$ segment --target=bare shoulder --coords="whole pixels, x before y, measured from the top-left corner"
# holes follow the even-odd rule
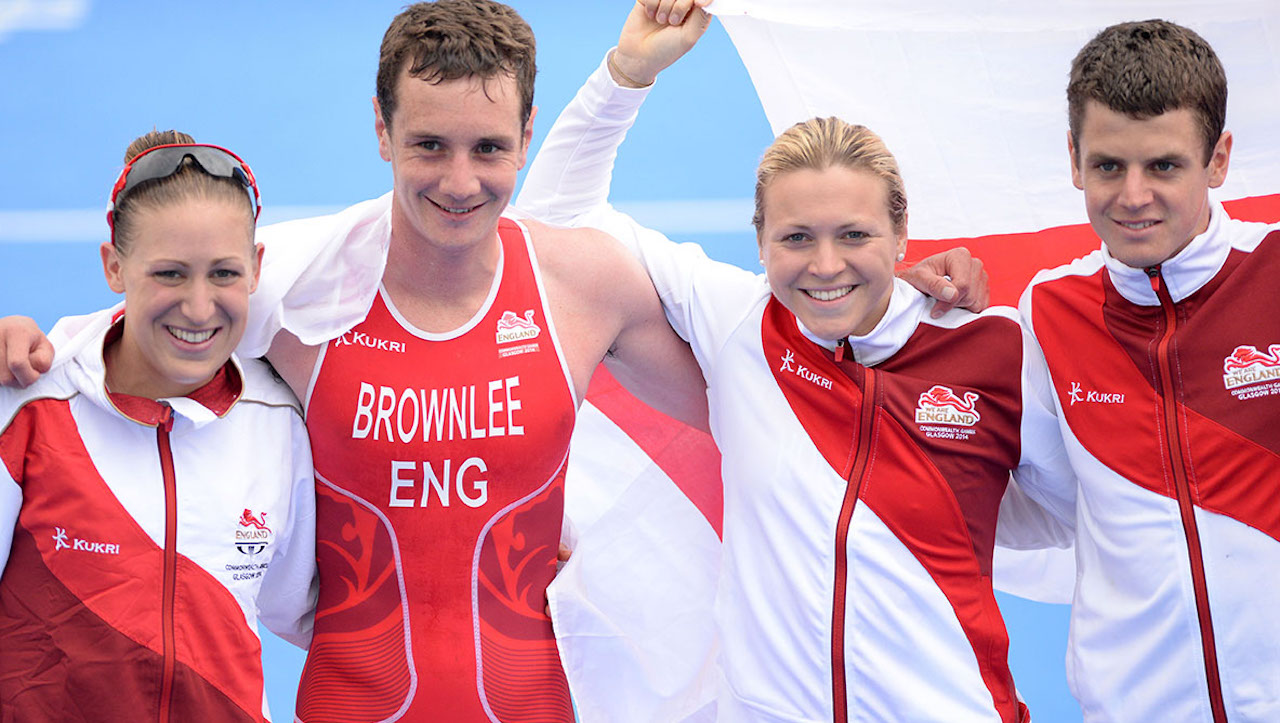
[[[599,312],[607,307],[625,306],[635,302],[634,296],[652,294],[652,285],[640,264],[616,239],[602,231],[590,228],[567,228],[549,225],[534,221],[524,221],[530,232],[540,268],[555,295],[567,294],[580,302],[595,306]]]
[[[593,371],[607,355],[616,354],[631,329],[665,322],[653,285],[641,266],[616,239],[601,231],[593,229],[571,229],[526,221],[544,281],[547,298],[579,397],[583,399]]]
[[[653,284],[643,267],[620,242],[602,231],[591,229],[566,229],[531,222],[530,231],[546,285],[548,299],[557,318],[556,324],[581,400],[594,370],[603,359],[613,374],[634,395],[656,409],[701,428],[706,428],[706,386],[690,347],[676,335],[668,323]]]

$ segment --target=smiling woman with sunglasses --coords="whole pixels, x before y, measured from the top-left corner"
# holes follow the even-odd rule
[[[5,720],[174,720],[258,721],[267,719],[256,621],[298,645],[307,644],[314,594],[314,498],[309,446],[297,402],[264,362],[234,357],[259,271],[263,247],[253,243],[259,193],[250,168],[232,152],[171,131],[150,133],[131,144],[107,210],[111,239],[100,246],[107,285],[125,297],[124,312],[93,314],[60,353],[51,371],[26,390],[0,389],[0,531],[0,590],[0,710]]]

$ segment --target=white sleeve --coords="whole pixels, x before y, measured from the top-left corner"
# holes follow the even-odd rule
[[[1069,604],[1073,602],[1075,584],[1077,571],[1074,547],[1062,548],[1051,547],[1032,550],[1016,550],[996,545],[994,549],[992,568],[992,583],[994,588],[1003,592],[1042,603]]]
[[[557,119],[532,164],[517,203],[520,210],[544,221],[580,227],[594,227],[614,236],[640,260],[653,282],[671,326],[692,347],[705,373],[724,341],[756,303],[769,295],[762,278],[743,269],[708,258],[700,246],[692,243],[676,244],[659,232],[642,226],[607,203],[616,152],[634,121],[646,91],[622,88],[614,83],[603,62]]]
[[[1077,482],[1066,451],[1055,408],[1048,370],[1041,349],[1024,323],[1022,327],[1023,346],[1022,381],[1021,460],[1013,475],[1026,495],[1048,511],[1069,531],[1074,531]],[[1050,544],[1061,547],[1071,541],[1051,539]]]
[[[281,544],[277,547],[263,580],[257,599],[259,620],[268,629],[283,639],[301,648],[308,648],[311,639],[318,588],[315,543],[315,483],[307,434],[301,418],[293,414],[292,468],[281,473],[287,475],[291,485],[289,501],[290,521]]]
[[[4,571],[11,548],[14,531],[22,503],[22,488],[12,477],[6,464],[0,461],[0,575]]]
[[[1021,458],[1001,504],[993,565],[993,585],[1000,590],[1041,602],[1068,603],[1072,601],[1077,573],[1074,552],[1076,479],[1067,456],[1056,413],[1046,364],[1038,344],[1024,321],[1023,325]]]
[[[124,302],[120,301],[112,307],[87,314],[62,317],[54,325],[47,335],[56,352],[54,367],[64,359],[74,356],[89,342],[96,341],[98,333],[110,325],[110,320],[124,310]]]
[[[1030,498],[1016,479],[1011,479],[1001,502],[996,532],[996,545],[993,551],[992,570],[992,587],[1004,592],[1044,603],[1071,603],[1077,574],[1074,543],[1074,530],[1052,514],[1038,502]]]
[[[520,210],[544,222],[580,226],[574,219],[607,204],[616,152],[636,119],[640,107],[652,86],[640,89],[624,88],[613,82],[605,60],[593,73],[556,120],[528,169],[522,189],[514,205]]]

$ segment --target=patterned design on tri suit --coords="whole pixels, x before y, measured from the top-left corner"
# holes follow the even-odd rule
[[[323,639],[317,635],[307,659],[297,703],[298,716],[303,720],[358,721],[389,719],[405,706],[416,682],[408,656],[401,584],[394,558],[393,545],[383,521],[364,503],[319,479],[316,488],[317,519],[325,520],[327,528],[341,530],[340,534],[327,534],[317,540],[317,562],[321,578],[320,595],[317,605],[317,629],[324,629]],[[359,685],[341,685],[335,681],[358,674]],[[380,666],[365,667],[366,660],[382,661]]]
[[[764,314],[762,337],[766,359],[775,360],[771,369],[793,412],[831,467],[849,483],[842,519],[852,515],[854,506],[865,503],[919,561],[951,604],[973,651],[999,717],[1008,723],[1027,720],[1027,708],[1018,701],[1007,662],[1008,637],[991,588],[990,572],[995,522],[1010,470],[1019,462],[1021,334],[1015,321],[999,317],[982,318],[952,330],[922,324],[901,352],[873,369],[861,366],[848,357],[838,362],[832,353],[808,340],[782,305],[772,298]],[[939,383],[948,385],[956,395],[979,393],[981,418],[972,437],[961,439],[931,437],[915,420],[918,398]],[[836,595],[843,590],[842,580],[855,572],[848,568],[843,553],[862,545],[844,523],[845,538],[837,537]],[[841,611],[857,604],[855,599],[834,600],[833,656],[843,656],[846,632]],[[856,691],[844,691],[843,670],[835,669],[836,721],[847,719],[838,701],[855,699]],[[859,423],[873,411],[868,405],[877,405],[870,428]],[[902,651],[903,660],[917,653]],[[863,390],[876,389],[869,399]]]
[[[317,526],[321,587],[314,639],[300,692],[302,720],[572,721],[572,708],[545,605],[545,588],[553,576],[562,523],[564,465],[576,407],[542,291],[527,234],[516,222],[501,221],[502,258],[491,294],[474,318],[452,333],[427,333],[412,327],[382,290],[362,323],[323,350],[306,415],[320,486]],[[373,696],[366,686],[388,692]]]
[[[549,696],[540,687],[549,683],[558,686],[559,680],[549,680],[540,667],[547,655],[545,624],[545,589],[554,577],[555,565],[546,563],[557,554],[564,493],[561,476],[556,484],[548,486],[498,520],[488,531],[480,545],[476,596],[485,685],[489,706],[498,719],[505,721],[538,720],[573,720],[572,706],[567,706],[567,688],[554,691],[561,694]]]

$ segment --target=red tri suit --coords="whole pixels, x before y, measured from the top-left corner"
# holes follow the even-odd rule
[[[1067,451],[1079,479],[1077,546],[1079,576],[1073,605],[1067,661],[1069,682],[1087,721],[1280,721],[1280,301],[1275,287],[1280,274],[1280,226],[1230,220],[1220,204],[1212,203],[1209,227],[1170,260],[1149,271],[1124,266],[1102,249],[1068,265],[1039,273],[1021,299],[1023,318],[1043,348]]]
[[[325,346],[317,362],[306,405],[317,479],[317,554],[321,583],[315,630],[299,693],[297,715],[303,721],[438,720],[443,721],[573,721],[573,711],[545,603],[545,588],[554,575],[562,523],[565,465],[576,409],[570,378],[551,323],[529,237],[523,226],[504,217],[499,226],[502,254],[494,285],[481,309],[463,327],[442,334],[417,330],[399,314],[385,289],[380,289],[363,321]]]

